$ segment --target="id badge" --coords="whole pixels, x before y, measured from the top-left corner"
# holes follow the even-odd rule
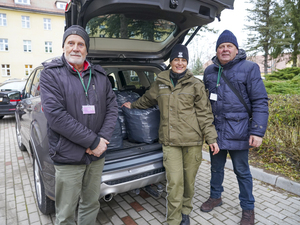
[[[95,106],[93,105],[83,105],[82,108],[83,114],[95,114]]]
[[[215,101],[217,101],[217,94],[213,93],[211,93],[210,96],[210,100]]]

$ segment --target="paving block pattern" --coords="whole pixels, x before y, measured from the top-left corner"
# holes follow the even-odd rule
[[[21,152],[18,148],[15,133],[15,120],[13,116],[9,117],[5,116],[0,122],[0,225],[51,225],[55,224],[55,215],[43,215],[39,210],[36,202],[32,163],[30,158],[27,152]],[[116,196],[108,203],[100,199],[101,207],[97,219],[96,225],[157,225],[161,224],[166,225],[166,219],[165,215],[166,209],[166,192],[163,192],[162,196],[157,199],[150,196],[142,189],[138,195],[134,192],[123,193]],[[194,210],[190,215],[191,225],[201,224],[206,225],[234,225],[239,223],[242,214],[238,198],[239,190],[235,174],[229,169],[225,169],[224,192],[222,196],[223,204],[212,211],[207,213],[200,211],[201,204],[209,198],[210,166],[210,162],[204,160],[199,168],[195,185]],[[256,200],[255,207],[255,225],[291,225],[300,224],[300,196],[291,193],[258,180],[254,180],[254,195]],[[165,183],[161,183],[165,188]]]

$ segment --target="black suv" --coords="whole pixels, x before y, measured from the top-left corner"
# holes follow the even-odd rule
[[[14,115],[17,103],[21,100],[21,92],[25,86],[26,80],[22,80],[15,79],[4,82],[0,86],[0,119],[1,119],[6,115]]]
[[[111,79],[113,88],[117,92],[137,93],[141,96],[150,86],[160,72],[168,68],[164,62],[169,58],[171,50],[175,44],[182,43],[190,30],[201,26],[212,22],[226,8],[233,8],[233,0],[187,0],[183,1],[173,0],[108,0],[104,1],[94,0],[72,0],[66,7],[66,28],[75,24],[80,25],[86,29],[90,37],[90,47],[87,60],[94,64],[99,64],[104,68]],[[43,113],[40,97],[39,87],[40,73],[44,67],[40,66],[33,71],[28,80],[23,93],[23,98],[16,108],[16,132],[19,148],[23,150],[27,149],[33,161],[34,171],[34,178],[39,208],[42,213],[47,214],[54,212],[55,186],[55,172],[53,164],[48,152],[47,122]],[[163,157],[161,145],[157,142],[149,144],[145,143],[134,143],[124,139],[122,148],[107,151],[105,164],[102,177],[100,197],[103,197],[107,201],[117,194],[131,190],[147,187],[165,180],[165,173],[162,161]]]

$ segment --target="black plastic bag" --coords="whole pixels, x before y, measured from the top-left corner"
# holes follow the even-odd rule
[[[154,142],[158,140],[158,134],[160,119],[160,112],[158,108],[159,107],[154,107],[146,109],[129,109],[125,107],[122,108],[124,114],[127,133],[128,135],[128,140],[132,142],[143,143],[147,143],[149,144]]]
[[[119,92],[115,92],[117,96],[117,103],[119,108],[126,102],[133,102],[137,100],[140,96],[139,94],[131,91],[117,91]]]
[[[139,94],[136,93],[131,91],[115,91],[116,97],[117,95],[118,113],[118,117],[120,121],[121,125],[123,139],[127,139],[128,137],[126,129],[125,121],[123,113],[121,106],[126,102],[133,102],[137,100],[140,97]]]
[[[111,150],[124,148],[123,147],[123,138],[122,133],[120,120],[117,118],[116,124],[112,136],[110,140],[110,142],[107,147],[107,150]]]

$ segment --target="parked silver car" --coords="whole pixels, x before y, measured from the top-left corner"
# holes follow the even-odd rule
[[[83,26],[90,35],[90,46],[87,58],[92,64],[100,64],[111,78],[112,84],[115,91],[129,91],[136,92],[141,96],[149,87],[159,73],[168,67],[163,63],[169,58],[170,52],[175,44],[182,43],[185,37],[192,28],[201,26],[214,21],[215,17],[219,17],[222,10],[233,7],[234,0],[220,0],[216,1],[196,0],[179,1],[175,0],[108,0],[104,1],[88,0],[72,0],[66,7],[66,28],[75,24]],[[33,161],[36,192],[39,208],[42,213],[47,214],[54,212],[55,188],[55,172],[53,163],[48,153],[47,122],[41,105],[39,80],[43,67],[39,66],[31,73],[24,90],[22,99],[17,106],[16,115],[16,132],[19,148],[28,151]],[[157,142],[149,144],[143,143],[132,143],[125,139],[123,143],[123,148],[107,151],[101,186],[101,196],[107,201],[119,193],[137,189],[161,182],[165,179],[165,173],[162,161],[163,157],[161,145]]]

